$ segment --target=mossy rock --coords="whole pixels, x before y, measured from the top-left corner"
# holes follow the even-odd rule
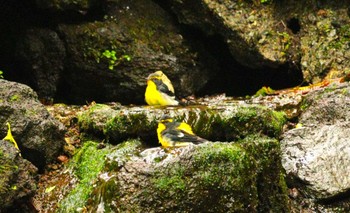
[[[110,155],[116,152],[119,152],[120,159],[125,158],[130,153],[134,152],[141,142],[133,140],[134,141],[128,141],[119,145],[115,147],[108,146],[103,148],[99,148],[99,143],[91,141],[85,142],[82,148],[81,147],[67,166],[68,170],[72,172],[72,174],[75,185],[71,191],[59,202],[58,206],[58,212],[76,212],[80,209],[84,209],[95,188],[94,184],[99,180],[99,176],[101,172],[106,165],[106,157],[108,153]]]
[[[160,148],[148,149],[136,156],[132,156],[121,161],[119,156],[108,158],[103,174],[108,174],[108,178],[97,182],[91,199],[87,207],[88,211],[96,211],[103,202],[105,211],[120,212],[241,212],[288,212],[287,203],[286,187],[281,168],[278,140],[257,136],[247,138],[236,143],[210,143],[166,151]],[[110,167],[111,163],[115,165]]]
[[[115,116],[117,112],[110,107],[110,106],[103,104],[93,104],[86,110],[78,115],[78,121],[80,128],[86,132],[90,133],[94,135],[99,136],[103,135],[103,132],[107,121]]]
[[[103,136],[111,143],[119,143],[129,138],[139,138],[144,141],[149,145],[157,145],[157,139],[156,132],[158,121],[165,113],[178,121],[183,121],[190,124],[197,135],[212,141],[232,141],[244,138],[252,134],[262,133],[264,135],[277,138],[281,133],[286,120],[285,113],[274,111],[266,107],[257,105],[247,106],[226,106],[223,108],[207,107],[203,106],[183,108],[182,107],[165,109],[161,108],[145,107],[131,107],[133,108],[119,107],[113,112],[112,107],[100,104],[91,107],[79,116],[79,121],[82,131],[101,134],[103,131]]]
[[[34,193],[36,189],[37,185],[37,168],[31,164],[28,160],[22,158],[19,154],[18,150],[14,147],[13,143],[6,140],[0,140],[0,203],[0,212],[15,212],[19,210],[18,207],[22,203],[29,200],[29,199]]]

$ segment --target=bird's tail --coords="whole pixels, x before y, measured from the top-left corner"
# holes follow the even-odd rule
[[[193,142],[195,144],[199,144],[204,143],[209,141],[205,139],[197,136],[195,140],[191,142]]]
[[[192,99],[190,99],[182,98],[181,100],[177,98],[176,99],[178,102],[180,106],[187,106],[196,105],[200,105],[202,104],[198,103]]]

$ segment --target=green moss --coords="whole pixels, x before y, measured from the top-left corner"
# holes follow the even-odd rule
[[[236,187],[242,184],[245,185],[244,182],[249,180],[246,175],[251,173],[255,168],[254,163],[254,159],[247,155],[246,151],[236,144],[229,144],[225,145],[218,143],[216,143],[210,146],[201,147],[198,149],[198,153],[194,156],[194,164],[200,171],[198,174],[202,182],[202,186],[205,188],[208,188],[219,185],[223,190],[228,191],[237,189]],[[228,164],[232,164],[232,166],[226,167]],[[214,166],[215,165],[220,165],[220,167]]]
[[[299,108],[303,111],[304,111],[311,105],[310,101],[309,101],[305,99],[303,99],[301,103]]]
[[[228,116],[223,125],[222,125],[225,129],[226,134],[228,139],[233,140],[243,138],[251,134],[262,133],[268,136],[273,137],[278,137],[281,133],[284,125],[286,121],[286,116],[284,112],[278,112],[274,111],[262,106],[253,106],[249,107],[239,107],[237,113],[232,116]]]
[[[279,36],[280,42],[282,46],[282,56],[286,55],[292,43],[291,36],[290,37],[289,33],[285,32],[277,32],[278,36]]]
[[[73,171],[78,180],[78,184],[74,188],[59,204],[58,212],[76,212],[78,208],[83,208],[93,189],[93,183],[97,181],[97,176],[103,167],[104,166],[105,156],[108,151],[108,148],[102,149],[97,148],[98,143],[93,142],[89,141],[84,143],[83,147],[75,154],[68,167]]]
[[[12,95],[10,98],[10,101],[13,102],[17,101],[21,98],[20,97],[18,94],[14,94],[16,95]]]
[[[130,113],[126,114],[118,113],[118,115],[111,119],[107,122],[104,129],[104,133],[106,136],[109,142],[114,143],[123,141],[129,138],[137,138],[141,136],[148,135],[154,133],[157,127],[158,122],[154,120],[150,121],[145,113]]]
[[[257,167],[257,188],[259,200],[259,207],[258,205],[259,212],[284,212],[286,211],[285,207],[288,206],[288,199],[287,195],[288,193],[286,183],[284,179],[283,169],[281,163],[280,149],[280,145],[278,140],[269,138],[265,136],[259,135],[251,135],[238,142],[250,155],[256,159]]]
[[[209,109],[203,110],[202,110],[198,112],[196,111],[190,111],[189,114],[187,122],[184,118],[180,119],[176,119],[179,121],[185,121],[191,125],[194,131],[198,136],[209,139],[210,138],[216,138],[216,140],[223,137],[224,134],[222,130],[223,129],[222,125],[223,125],[222,117],[215,112],[215,111]]]
[[[279,136],[282,132],[284,124],[288,121],[287,120],[286,113],[285,112],[277,111],[272,111],[272,113],[270,119],[267,119],[268,125],[271,125],[272,133],[275,136]]]
[[[84,131],[98,135],[102,135],[103,133],[103,129],[105,125],[106,122],[114,116],[117,112],[110,107],[110,106],[102,104],[95,104],[90,106],[89,107],[89,108],[85,111],[78,115],[78,123],[82,131]]]
[[[241,211],[254,210],[258,204],[256,189],[256,172],[255,161],[240,145],[224,143],[211,143],[204,146],[198,146],[191,156],[189,156],[189,162],[185,159],[160,168],[152,175],[151,182],[151,189],[145,190],[144,195],[151,194],[152,199],[156,200],[160,203],[165,203],[169,202],[178,207],[166,209],[160,212],[173,211],[176,209],[190,209],[195,212],[205,209],[209,209],[224,212],[230,210]],[[230,208],[225,207],[227,203],[230,203]],[[230,198],[234,198],[235,202],[230,201]],[[192,203],[196,203],[195,207]]]
[[[105,158],[105,163],[101,171],[111,177],[106,179],[100,178],[93,188],[93,191],[89,191],[89,200],[88,209],[92,212],[96,212],[99,204],[103,204],[105,212],[114,212],[113,207],[111,207],[115,205],[113,201],[118,200],[120,196],[124,192],[119,189],[123,187],[121,187],[116,180],[117,174],[126,162],[130,160],[130,158],[134,157],[140,152],[141,142],[138,140],[128,140],[111,148]],[[120,210],[120,206],[118,206],[119,211]]]
[[[155,181],[154,182],[155,188],[166,193],[176,193],[180,191],[184,191],[186,188],[186,178],[182,178],[184,177],[184,171],[181,167],[178,167],[173,169],[173,171],[177,171],[176,172],[170,176],[161,177]]]
[[[275,93],[275,89],[274,91],[273,89],[269,87],[263,86],[262,88],[257,91],[254,95],[254,97],[265,96],[270,95],[268,94],[273,94]]]

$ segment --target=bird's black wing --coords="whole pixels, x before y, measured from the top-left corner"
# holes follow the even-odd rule
[[[175,96],[175,94],[171,91],[169,90],[168,86],[161,81],[162,80],[156,79],[151,80],[156,84],[157,88],[160,92],[164,93],[170,96]]]
[[[191,142],[196,144],[205,142],[208,141],[195,135],[190,134],[182,130],[168,129],[167,129],[162,132],[162,136],[167,138],[176,143],[177,142]]]

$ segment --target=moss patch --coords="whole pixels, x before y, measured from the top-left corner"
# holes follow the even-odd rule
[[[120,112],[113,118],[108,121],[105,126],[104,133],[109,142],[114,143],[120,143],[120,142],[130,138],[146,138],[149,134],[154,134],[157,127],[158,122],[154,120],[150,121],[146,113],[147,112],[135,113],[124,113]]]
[[[113,117],[117,112],[110,107],[110,106],[102,104],[93,104],[85,111],[78,115],[78,122],[80,127],[82,131],[94,134],[98,136],[104,135],[103,134],[103,130],[106,123],[109,119],[113,118]]]
[[[237,113],[229,117],[223,122],[227,123],[224,126],[227,139],[238,139],[243,138],[251,134],[261,133],[268,136],[273,137],[277,137],[281,133],[283,125],[286,121],[284,113],[280,112],[276,112],[265,107],[258,106],[254,107],[242,107],[237,110]]]
[[[91,212],[96,212],[100,204],[104,206],[105,212],[117,212],[111,208],[115,208],[115,204],[120,202],[118,200],[121,194],[123,194],[122,186],[116,181],[117,174],[121,168],[123,168],[124,164],[137,154],[140,150],[141,142],[138,140],[130,140],[122,143],[109,150],[109,152],[105,158],[105,163],[102,170],[100,171],[104,173],[104,178],[99,178],[96,183],[92,190],[89,194],[89,200],[86,206]],[[118,204],[117,207],[120,212],[120,207]]]
[[[69,164],[69,169],[73,170],[78,182],[76,186],[59,204],[58,212],[76,212],[80,208],[84,208],[85,204],[91,193],[93,189],[93,184],[97,181],[97,176],[103,167],[105,161],[105,157],[109,150],[108,148],[102,149],[97,149],[98,143],[93,142],[89,141],[90,142],[85,142],[83,147],[75,154],[72,160]]]
[[[224,109],[206,108],[206,107],[182,109],[179,110],[175,109],[168,113],[174,118],[174,120],[186,122],[192,126],[195,133],[199,136],[212,141],[233,141],[238,139],[242,139],[252,134],[262,134],[271,137],[278,137],[281,133],[284,125],[287,120],[284,112],[277,112],[263,106],[228,106]],[[165,114],[158,109],[134,108],[122,108],[115,110],[108,106],[104,105],[96,104],[83,113],[79,118],[79,123],[82,130],[90,133],[94,133],[104,137],[111,143],[119,143],[130,138],[139,138],[144,141],[150,141],[150,145],[157,145],[156,130],[160,113]]]
[[[151,188],[149,192],[146,188],[145,194],[151,194],[151,197],[159,202],[160,206],[155,203],[153,207],[158,208],[158,207],[173,211],[179,209],[184,211],[189,209],[200,212],[204,209],[216,210],[220,212],[247,210],[253,210],[257,207],[256,186],[255,161],[246,151],[236,144],[231,144],[213,143],[203,146],[198,146],[191,156],[186,156],[184,160],[159,168],[151,179]],[[164,203],[170,203],[170,206],[165,206]],[[229,200],[234,198],[235,202]],[[190,162],[187,158],[193,159]]]
[[[265,137],[261,135],[251,135],[246,138],[238,142],[248,153],[256,159],[257,167],[257,188],[258,194],[259,204],[258,208],[259,212],[284,212],[286,211],[285,207],[287,206],[287,187],[284,179],[284,175],[281,163],[280,149],[280,145],[278,140]]]

